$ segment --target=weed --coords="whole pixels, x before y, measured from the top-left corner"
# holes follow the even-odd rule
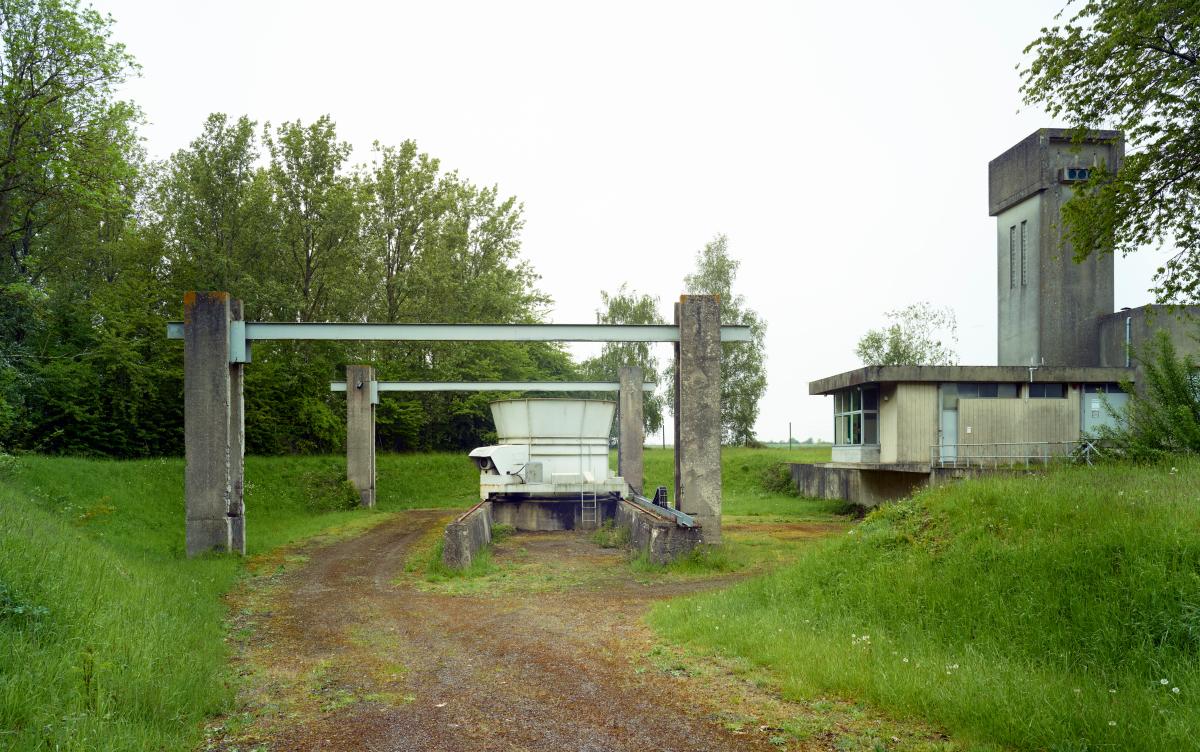
[[[591,540],[602,548],[610,549],[623,548],[629,545],[630,539],[630,530],[624,526],[617,527],[612,519],[607,519],[592,533]]]
[[[508,524],[501,523],[492,525],[491,532],[492,544],[498,544],[510,537],[516,532],[516,528]]]

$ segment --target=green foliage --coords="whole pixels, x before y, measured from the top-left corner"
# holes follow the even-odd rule
[[[770,668],[786,694],[845,693],[899,713],[930,718],[964,741],[1015,749],[1089,749],[1155,750],[1193,747],[1200,715],[1200,634],[1196,616],[1200,611],[1200,463],[1182,457],[1169,466],[1068,468],[1042,476],[984,478],[936,488],[878,510],[847,534],[805,550],[795,565],[729,589],[657,607],[650,621],[667,635],[748,659]]]
[[[344,476],[344,471],[334,466],[325,466],[305,474],[304,479],[307,507],[310,511],[316,513],[351,510],[359,507],[360,499],[358,491]]]
[[[602,548],[611,549],[622,548],[628,545],[630,541],[630,531],[626,526],[617,527],[611,518],[604,521],[592,534],[591,540]]]
[[[516,528],[512,525],[501,523],[492,525],[491,531],[492,543],[500,543],[510,537],[516,532]]]
[[[1119,168],[1109,165],[1094,169],[1088,182],[1077,190],[1063,210],[1064,242],[1073,247],[1076,259],[1113,251],[1128,253],[1147,245],[1173,244],[1175,253],[1157,273],[1155,290],[1160,301],[1193,301],[1200,290],[1200,207],[1194,199],[1200,190],[1200,6],[1193,0],[1087,0],[1078,4],[1070,19],[1060,23],[1062,13],[1024,50],[1033,57],[1023,72],[1022,93],[1027,103],[1044,107],[1050,115],[1067,119],[1082,139],[1088,131],[1110,125],[1124,131],[1130,151]]]
[[[659,360],[654,354],[651,343],[634,342],[630,343],[605,343],[599,356],[584,361],[580,368],[586,380],[617,381],[619,377],[619,367],[634,366],[642,368],[644,382],[656,384],[656,392],[643,394],[643,421],[645,432],[651,435],[661,430],[666,399],[657,389],[662,385]],[[658,298],[629,289],[623,284],[615,294],[601,291],[602,309],[597,311],[598,324],[659,324],[665,323],[658,309]],[[617,435],[619,425],[614,420],[613,437]]]
[[[957,323],[953,311],[948,308],[936,308],[927,302],[919,302],[886,314],[892,322],[884,328],[869,330],[857,343],[855,353],[866,366],[928,365],[956,365]]]
[[[726,444],[742,445],[754,439],[754,427],[759,411],[759,402],[766,390],[765,351],[765,336],[766,324],[753,309],[749,308],[744,297],[733,293],[733,286],[740,263],[729,253],[727,237],[723,234],[715,237],[697,255],[695,272],[686,276],[684,282],[688,294],[719,295],[721,306],[721,323],[727,325],[745,325],[751,328],[752,341],[748,343],[723,343],[722,348],[721,377],[722,442]]]
[[[1136,390],[1131,382],[1122,386],[1130,397],[1120,412],[1107,408],[1118,420],[1117,427],[1101,426],[1098,436],[1126,457],[1137,460],[1157,459],[1174,454],[1200,454],[1200,371],[1191,355],[1179,356],[1169,335],[1163,330],[1136,355],[1141,367],[1142,379]]]
[[[103,263],[102,258],[81,259],[76,252],[105,245],[128,212],[138,146],[133,128],[139,114],[133,106],[116,98],[115,93],[136,66],[122,45],[110,42],[111,20],[73,0],[5,0],[0,3],[0,162],[0,283],[19,281],[41,283],[50,275],[82,270],[79,264]],[[95,223],[107,219],[109,227],[97,233]]]

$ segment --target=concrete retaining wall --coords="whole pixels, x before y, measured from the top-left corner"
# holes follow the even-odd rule
[[[476,553],[491,542],[492,516],[492,502],[481,502],[446,527],[444,535],[443,563],[450,568],[461,569],[469,567]]]
[[[578,499],[567,501],[530,500],[494,498],[490,503],[493,524],[507,524],[520,531],[550,531],[594,528],[599,525],[583,521],[581,503]],[[597,516],[600,521],[613,517],[617,500],[601,498],[597,502]]]
[[[630,545],[636,550],[646,552],[651,560],[660,564],[664,564],[685,553],[704,541],[702,528],[689,528],[681,527],[672,520],[660,517],[629,502],[622,500],[615,507],[615,526],[629,530],[630,536]]]
[[[792,479],[801,495],[811,498],[839,500],[866,507],[873,507],[883,502],[901,499],[930,483],[929,471],[917,472],[872,469],[808,464],[791,464]]]

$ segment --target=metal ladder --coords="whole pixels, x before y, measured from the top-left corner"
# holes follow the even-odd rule
[[[598,512],[598,496],[594,486],[588,496],[589,492],[585,490],[581,490],[581,523],[583,527],[594,527],[599,523]]]

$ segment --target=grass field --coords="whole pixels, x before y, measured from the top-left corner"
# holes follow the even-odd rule
[[[1200,461],[1180,461],[1169,467],[1066,469],[1043,476],[978,480],[935,489],[875,512],[847,534],[805,550],[795,564],[730,589],[655,608],[650,621],[667,637],[764,665],[792,697],[834,692],[872,702],[891,712],[933,719],[977,749],[1118,750],[1200,749]]]
[[[114,461],[26,456],[0,468],[0,711],[0,749],[39,750],[183,749],[197,742],[205,718],[228,708],[234,694],[223,641],[226,610],[221,598],[244,572],[243,561],[230,557],[184,558],[183,460]],[[408,508],[466,508],[477,499],[478,473],[461,453],[379,456],[378,461],[378,505],[375,511],[355,509],[344,483],[344,460],[339,457],[246,458],[247,539],[250,555],[319,534],[346,534],[386,518],[386,513]],[[756,482],[773,462],[821,457],[803,452],[737,449],[725,452],[729,512],[819,515],[829,505],[760,490]],[[651,450],[647,453],[648,479],[670,486],[671,451]]]

